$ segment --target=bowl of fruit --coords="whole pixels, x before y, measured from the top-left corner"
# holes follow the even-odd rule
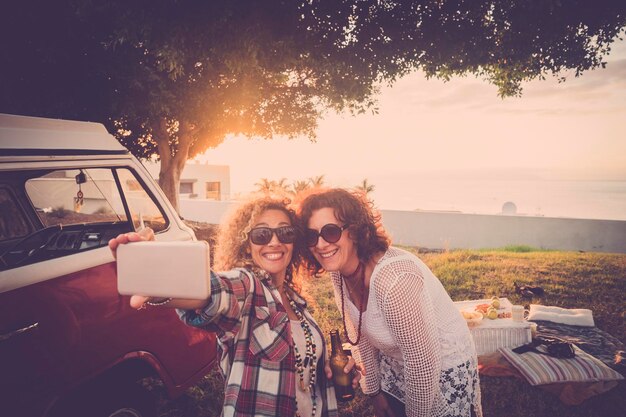
[[[484,304],[480,304],[475,307],[475,312],[480,313],[481,315],[490,319],[494,319],[498,318],[498,313],[496,308],[490,303],[482,303]]]
[[[500,299],[495,296],[487,303],[479,304],[475,306],[475,311],[480,312],[483,316],[493,320],[501,318],[510,318],[510,312],[507,312],[506,309],[502,308]]]

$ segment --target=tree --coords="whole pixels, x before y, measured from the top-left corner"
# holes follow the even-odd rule
[[[401,1],[361,0],[266,1],[242,0],[103,0],[65,1],[22,0],[5,6],[0,24],[0,92],[0,112],[101,121],[136,155],[143,158],[158,154],[161,160],[160,185],[177,208],[179,175],[186,160],[220,143],[229,134],[268,138],[278,135],[315,137],[316,122],[326,109],[356,113],[374,109],[377,88],[419,68],[429,77],[449,78],[469,74],[479,75],[497,86],[501,96],[520,95],[522,82],[573,69],[575,76],[602,65],[610,45],[626,24],[625,2],[606,0],[542,0],[412,0]]]
[[[307,180],[297,180],[289,184],[287,178],[282,178],[278,181],[265,178],[261,178],[259,182],[255,183],[256,191],[262,193],[267,194],[290,195],[294,197],[303,192],[310,189],[313,183],[311,179]],[[320,181],[319,185],[323,184],[323,175],[316,178]]]
[[[258,192],[266,194],[270,194],[274,188],[274,186],[275,182],[270,180],[266,178],[261,178],[260,181],[254,184],[257,189],[257,193]]]
[[[315,188],[324,186],[325,182],[325,178],[324,180],[325,175],[321,175],[313,177],[310,177],[308,181],[310,182],[311,187]]]
[[[287,178],[282,178],[278,181],[274,180],[270,180],[266,178],[261,178],[259,182],[255,183],[258,192],[266,194],[273,194],[284,195],[289,194],[289,186]]]
[[[358,185],[354,188],[362,192],[366,197],[370,196],[368,195],[375,190],[375,186],[368,181],[367,179],[363,179],[363,181]]]
[[[294,196],[298,195],[298,194],[307,190],[311,188],[311,185],[309,181],[303,180],[298,180],[293,182],[292,187],[292,191]]]
[[[282,194],[288,194],[290,186],[289,186],[287,178],[284,178],[284,177],[279,180],[275,182],[275,191]]]
[[[177,209],[180,173],[187,159],[219,144],[228,133],[268,138],[278,135],[312,137],[323,106],[319,106],[321,94],[307,84],[302,48],[296,29],[300,25],[297,3],[276,1],[265,2],[168,0],[121,2],[116,0],[85,2],[65,1],[55,5],[26,0],[23,4],[15,4],[6,16],[11,16],[13,20],[3,27],[7,36],[25,40],[3,50],[2,62],[9,71],[3,79],[2,109],[14,113],[102,121],[137,157],[146,158],[157,154],[161,162],[159,183]],[[29,10],[42,10],[44,15],[32,14]]]

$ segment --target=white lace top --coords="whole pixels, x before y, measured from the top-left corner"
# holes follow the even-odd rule
[[[475,348],[467,325],[440,282],[423,262],[412,254],[398,248],[390,247],[375,267],[371,277],[366,311],[362,315],[362,339],[353,351],[356,360],[364,366],[367,375],[360,382],[364,393],[373,393],[382,388],[405,403],[407,416],[469,416],[472,404],[477,415],[481,416],[480,397]],[[344,285],[344,291],[347,329],[351,339],[355,340],[359,314],[355,305],[350,301]],[[340,290],[341,278],[338,273],[331,273],[337,305],[341,308]]]

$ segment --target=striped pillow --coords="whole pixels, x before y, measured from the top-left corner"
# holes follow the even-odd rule
[[[574,345],[576,353],[576,357],[571,359],[560,359],[545,355],[532,352],[528,352],[521,354],[514,353],[511,348],[499,348],[500,352],[527,380],[532,385],[539,385],[563,382],[588,382],[618,380],[625,379],[622,375],[612,369],[596,358],[583,351]]]

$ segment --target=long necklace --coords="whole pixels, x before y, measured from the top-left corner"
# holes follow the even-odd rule
[[[342,317],[344,329],[344,333],[347,340],[351,345],[356,346],[360,340],[361,336],[362,317],[363,309],[365,302],[365,266],[361,260],[356,270],[352,274],[348,276],[349,278],[356,277],[359,273],[363,287],[359,308],[359,316],[357,336],[356,341],[353,342],[350,338],[347,331],[345,315],[344,298],[344,292],[343,288],[344,284],[344,276],[340,274],[341,282],[340,288],[341,296]]]
[[[315,416],[317,407],[315,386],[316,380],[316,369],[317,365],[316,346],[314,336],[309,324],[301,310],[300,310],[286,290],[284,293],[292,309],[300,322],[301,327],[305,336],[305,351],[304,362],[294,340],[293,344],[294,348],[296,367],[296,371],[299,376],[300,388],[305,392],[310,391],[312,400],[312,415]],[[304,380],[304,369],[310,365],[309,382],[307,387]],[[295,415],[299,417],[299,412]],[[297,400],[296,402],[296,410],[297,408]]]

